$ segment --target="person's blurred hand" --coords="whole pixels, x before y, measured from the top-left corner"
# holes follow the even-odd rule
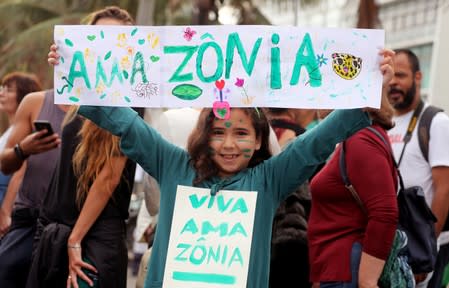
[[[0,238],[2,238],[8,231],[11,225],[11,215],[7,213],[7,212],[0,208]]]
[[[48,63],[53,66],[58,65],[59,63],[59,59],[60,57],[58,53],[57,52],[57,48],[58,48],[56,44],[52,44],[50,47],[50,52],[48,54]]]

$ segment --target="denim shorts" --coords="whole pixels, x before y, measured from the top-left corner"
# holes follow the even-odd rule
[[[357,288],[358,286],[358,273],[360,262],[362,249],[362,245],[358,242],[355,242],[352,247],[351,254],[351,277],[352,281],[350,282],[343,282],[339,281],[333,282],[321,282],[320,284],[320,288]]]

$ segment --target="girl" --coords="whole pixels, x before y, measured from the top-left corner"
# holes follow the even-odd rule
[[[274,214],[281,200],[308,178],[314,171],[317,165],[326,160],[334,149],[335,145],[360,129],[369,125],[370,121],[367,114],[360,109],[335,111],[315,128],[299,137],[282,153],[270,159],[268,140],[268,122],[263,114],[259,114],[252,108],[232,108],[230,120],[216,119],[211,109],[202,109],[196,128],[190,136],[187,152],[165,141],[155,130],[150,127],[129,108],[88,106],[81,106],[78,113],[119,137],[121,150],[126,155],[137,162],[159,182],[161,193],[160,214],[145,287],[161,287],[163,279],[175,202],[175,198],[178,185],[192,186],[208,188],[214,196],[222,190],[257,191],[256,209],[250,255],[247,287],[255,288],[268,287],[271,229]],[[380,69],[384,75],[383,86],[387,85],[393,74],[391,59],[392,52],[385,50]],[[383,93],[383,101],[387,101],[385,93]]]
[[[128,210],[135,172],[135,163],[125,157],[119,150],[119,139],[91,122],[75,116],[76,107],[72,107],[67,113],[65,126],[62,133],[61,156],[50,188],[44,200],[40,216],[41,226],[40,240],[34,260],[27,287],[77,287],[84,281],[94,287],[126,287],[127,267],[127,255],[125,221],[128,217]],[[108,7],[92,14],[90,24],[95,25],[129,25],[135,23],[130,15],[125,11],[117,7]],[[49,264],[47,253],[51,253],[56,262]],[[59,254],[56,245],[63,248]],[[61,238],[54,236],[63,234]]]

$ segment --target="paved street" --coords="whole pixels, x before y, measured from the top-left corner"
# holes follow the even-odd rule
[[[135,288],[136,286],[136,277],[132,275],[131,269],[128,268],[128,273],[127,284],[127,288]]]

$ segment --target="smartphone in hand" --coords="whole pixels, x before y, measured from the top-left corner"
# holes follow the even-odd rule
[[[47,131],[48,132],[41,137],[43,138],[49,136],[53,134],[54,134],[52,127],[50,122],[46,120],[37,120],[33,122],[35,127],[36,131],[40,131],[46,129]]]

